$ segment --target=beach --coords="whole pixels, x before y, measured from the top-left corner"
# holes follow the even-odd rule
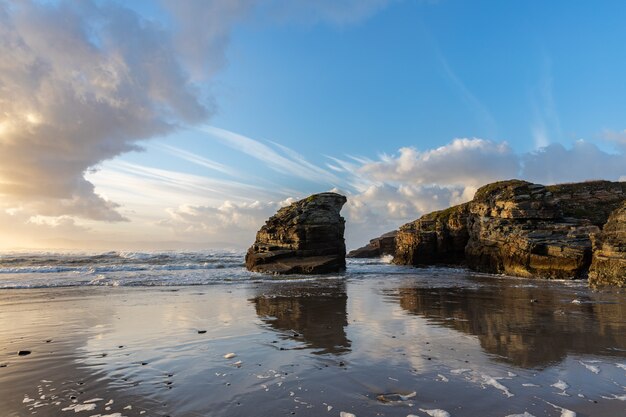
[[[199,267],[143,270],[131,262],[133,273],[116,266],[117,282],[90,281],[63,288],[53,277],[68,273],[58,266],[49,278],[58,285],[38,288],[5,288],[0,291],[0,411],[3,416],[143,416],[220,416],[277,415],[322,416],[326,415],[387,416],[617,416],[624,415],[626,392],[626,294],[617,290],[589,291],[584,282],[531,280],[472,273],[462,269],[436,268],[421,269],[389,265],[380,260],[349,261],[346,273],[326,276],[278,278],[245,272],[239,263],[215,269],[208,261]],[[177,281],[190,274],[198,277],[221,273],[219,280],[180,286]],[[20,267],[13,266],[11,282],[42,282],[42,277],[15,279]],[[134,276],[129,282],[121,279],[123,274]]]

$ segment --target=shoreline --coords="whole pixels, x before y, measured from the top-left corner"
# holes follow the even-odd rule
[[[468,272],[448,275],[445,269],[405,270],[388,276],[379,273],[328,280],[244,282],[203,286],[155,287],[94,287],[0,290],[2,348],[0,362],[0,398],[10,399],[1,406],[4,415],[16,416],[37,411],[38,416],[66,414],[62,409],[79,403],[88,408],[75,415],[167,416],[322,415],[336,416],[342,411],[357,415],[428,416],[423,410],[444,410],[452,416],[505,416],[527,412],[537,417],[562,415],[550,403],[585,416],[616,415],[622,409],[626,372],[626,357],[624,312],[626,297],[620,290],[595,292],[583,287],[540,281],[494,279]],[[20,358],[14,354],[22,348],[33,352]],[[223,357],[232,352],[237,355],[230,360]]]

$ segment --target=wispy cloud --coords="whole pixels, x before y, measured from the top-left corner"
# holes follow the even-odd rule
[[[169,206],[174,201],[178,201],[173,195],[190,197],[196,200],[201,199],[205,201],[223,201],[229,199],[244,201],[253,201],[260,196],[265,197],[269,195],[284,196],[284,192],[277,188],[269,191],[264,187],[254,184],[196,175],[140,165],[117,160],[108,162],[100,171],[89,176],[102,190],[123,190],[132,195],[141,196],[166,202]],[[137,197],[130,197],[128,201],[132,202]]]
[[[536,87],[533,91],[531,101],[533,112],[534,120],[531,126],[531,133],[536,148],[540,148],[545,147],[552,143],[560,141],[562,137],[562,132],[560,120],[557,109],[554,94],[552,68],[551,60],[548,54],[544,52],[542,62],[541,77]]]
[[[234,132],[212,126],[206,126],[197,129],[211,135],[230,147],[265,163],[268,167],[277,172],[296,177],[309,181],[318,182],[326,182],[330,184],[336,184],[341,181],[336,175],[307,161],[294,151],[282,145],[276,145],[283,153],[282,155],[267,145],[259,141]]]
[[[387,0],[277,1],[243,0],[183,1],[165,0],[154,4],[163,20],[147,18],[125,2],[104,2],[96,0],[14,1],[0,0],[0,110],[0,197],[31,209],[33,214],[68,215],[95,220],[120,221],[125,219],[118,211],[119,205],[98,194],[84,174],[94,166],[138,148],[138,142],[168,134],[184,126],[193,126],[206,123],[216,106],[207,83],[225,63],[225,52],[233,27],[254,11],[268,15],[284,10],[284,17],[290,21],[313,17],[315,22],[321,21],[342,24],[366,18],[387,4]],[[313,176],[334,182],[333,176],[298,157],[282,160],[261,146],[254,149],[278,170],[301,178]],[[218,163],[172,148],[170,152],[189,161],[232,176],[232,170]]]
[[[200,166],[235,177],[240,175],[233,169],[225,165],[193,153],[167,144],[153,144],[148,147],[162,150],[172,155]]]
[[[475,95],[466,85],[453,69],[450,65],[439,47],[435,45],[436,56],[449,80],[455,85],[472,112],[474,113],[478,122],[482,124],[486,130],[487,135],[490,137],[497,137],[497,124],[494,117],[488,109]]]

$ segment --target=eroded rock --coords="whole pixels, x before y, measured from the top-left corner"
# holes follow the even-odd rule
[[[396,239],[398,231],[394,230],[386,233],[377,238],[373,239],[366,245],[360,248],[354,250],[348,253],[347,257],[354,258],[375,258],[387,255],[395,255]]]
[[[603,228],[601,233],[592,234],[591,237],[593,245],[593,258],[589,276],[589,281],[592,286],[611,285],[626,287],[626,200],[620,207],[613,211]]]
[[[257,232],[256,241],[249,249],[246,255],[246,266],[249,271],[282,274],[319,274],[337,272],[345,269],[345,257],[346,253],[344,237],[345,221],[339,213],[346,201],[346,197],[336,193],[319,193],[294,203],[287,207],[282,208]]]
[[[527,277],[538,276],[546,278],[566,279],[571,278],[585,278],[591,261],[591,242],[589,234],[599,230],[587,219],[567,218],[563,216],[563,210],[553,193],[544,186],[523,181],[514,180],[490,184],[479,189],[469,205],[468,227],[470,238],[465,249],[466,262],[471,268],[481,271]]]
[[[464,261],[464,250],[469,237],[467,227],[468,204],[463,204],[443,210],[427,214],[415,221],[404,225],[400,228],[396,237],[396,251],[393,262],[397,264],[424,265],[437,264],[458,264]]]
[[[597,251],[595,277],[623,274],[624,236],[621,211],[612,216],[613,224],[605,226],[606,234],[600,234],[600,227],[606,223],[610,214],[622,204],[626,196],[626,183],[601,181],[545,186],[517,180],[492,183],[480,188],[471,202],[429,214],[401,227],[396,238],[396,253],[393,263],[415,265],[448,264],[465,264],[475,270],[519,276],[566,279],[587,277],[592,260],[592,236],[597,236],[593,251]],[[596,278],[603,281],[610,278]]]

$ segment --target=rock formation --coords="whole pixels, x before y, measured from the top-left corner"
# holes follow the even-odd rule
[[[257,233],[255,242],[249,249],[246,255],[246,266],[249,271],[282,274],[319,274],[335,272],[345,269],[345,256],[346,252],[344,237],[345,220],[340,216],[340,211],[346,201],[346,197],[335,193],[319,193],[294,203],[287,207],[282,208],[273,216],[266,223]]]
[[[538,276],[548,278],[566,279],[571,278],[585,278],[591,261],[591,242],[589,234],[600,230],[587,218],[564,217],[560,200],[546,186],[520,181],[509,181],[487,185],[479,189],[469,206],[470,214],[467,225],[470,237],[465,250],[467,264],[475,270],[527,277]],[[564,194],[559,188],[559,194]],[[581,210],[587,207],[583,204]],[[565,199],[566,203],[572,199]]]
[[[613,285],[626,287],[626,200],[620,207],[613,211],[603,228],[601,233],[593,234],[591,236],[593,247],[593,258],[589,276],[589,281],[592,286],[607,285]]]
[[[348,253],[347,257],[354,258],[371,258],[380,257],[386,255],[394,255],[395,253],[397,229],[386,233],[377,238],[373,239],[366,245],[360,248],[354,250]]]
[[[431,213],[401,227],[396,238],[396,249],[394,263],[412,265],[451,264],[464,264],[475,270],[519,276],[566,279],[587,277],[592,259],[592,235],[595,240],[594,266],[592,274],[598,282],[616,283],[609,275],[624,279],[625,230],[624,211],[616,210],[626,200],[626,183],[601,181],[545,186],[518,180],[511,180],[489,184],[479,189],[472,201],[449,209]],[[600,229],[609,219],[610,214],[612,219],[601,234]]]
[[[413,222],[403,225],[399,230],[396,240],[396,252],[393,262],[397,264],[423,265],[436,264],[458,264],[464,260],[464,249],[468,239],[468,234],[466,225],[468,212],[466,203],[440,211],[430,213]]]

